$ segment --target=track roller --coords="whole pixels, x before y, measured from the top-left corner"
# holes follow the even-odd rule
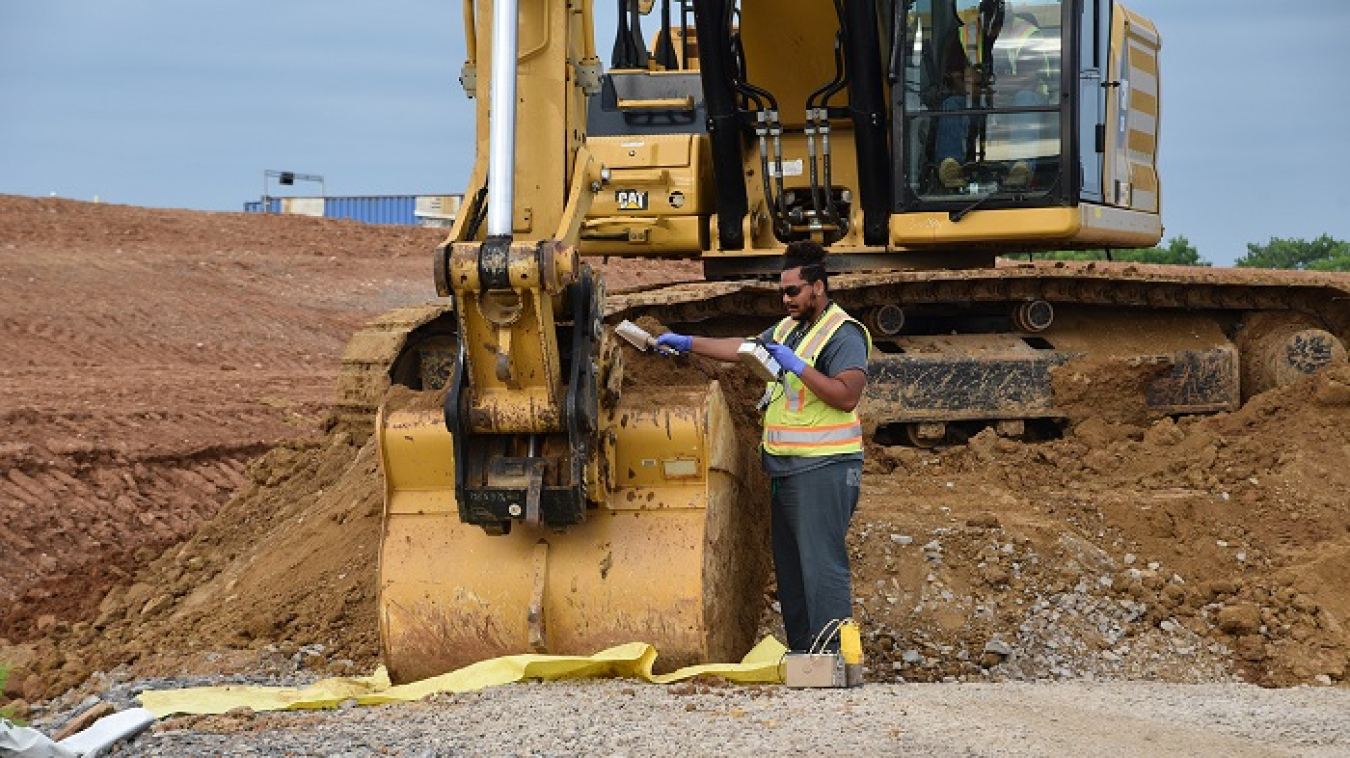
[[[946,424],[942,422],[917,422],[919,423],[906,423],[903,427],[906,442],[914,447],[923,448],[932,448],[945,440],[947,431]]]
[[[1030,333],[1040,333],[1049,328],[1053,322],[1054,316],[1054,310],[1050,303],[1042,300],[1036,300],[1019,303],[1014,307],[1012,315],[1013,323],[1019,331]]]
[[[904,312],[898,305],[888,304],[871,309],[864,313],[863,320],[870,332],[888,337],[892,337],[900,333],[903,329],[906,321]]]

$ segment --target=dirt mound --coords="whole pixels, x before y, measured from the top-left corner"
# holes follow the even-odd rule
[[[47,635],[55,625],[95,617],[102,595],[112,584],[125,583],[166,547],[190,535],[244,484],[246,463],[282,440],[315,433],[330,401],[336,364],[347,335],[372,314],[396,302],[433,295],[424,277],[427,253],[440,236],[435,230],[378,227],[308,218],[162,210],[0,196],[0,278],[6,293],[0,308],[0,347],[8,357],[0,371],[0,418],[7,430],[0,456],[0,637],[21,642]]]
[[[1187,681],[1230,670],[1249,680],[1272,686],[1344,678],[1350,657],[1346,592],[1350,554],[1350,472],[1342,465],[1350,444],[1350,368],[1342,365],[1287,387],[1265,393],[1233,414],[1147,422],[1106,402],[1105,414],[1080,417],[1064,439],[1028,446],[981,433],[966,446],[936,453],[898,448],[874,449],[869,471],[875,475],[862,512],[872,524],[860,530],[856,556],[866,564],[858,591],[891,639],[881,645],[901,663],[930,663],[933,650],[946,653],[926,671],[932,677],[976,673],[975,664],[1014,658],[1010,667],[1032,675],[1121,675]]]
[[[16,667],[5,696],[30,700],[56,695],[97,671],[130,665],[145,673],[253,668],[280,659],[331,672],[366,671],[376,661],[375,560],[380,504],[373,449],[321,430],[331,404],[338,358],[348,335],[378,311],[430,299],[429,254],[440,232],[293,217],[195,213],[0,197],[0,278],[8,293],[0,306],[0,348],[13,359],[0,368],[0,415],[10,432],[0,451],[0,660]],[[1070,363],[1055,379],[1061,399],[1078,398],[1065,438],[1031,445],[984,432],[948,450],[871,447],[862,502],[851,534],[857,603],[873,677],[906,679],[1092,677],[1209,681],[1238,677],[1271,685],[1343,680],[1350,657],[1350,507],[1343,493],[1350,490],[1350,369],[1343,367],[1255,398],[1238,413],[1178,420],[1150,418],[1115,391],[1148,375]],[[609,289],[698,276],[697,264],[613,261],[601,265]],[[733,399],[756,394],[739,372],[711,362],[681,368],[725,382]],[[737,402],[743,432],[752,440],[756,413]],[[767,588],[762,629],[779,632]],[[649,362],[643,382],[663,379]]]

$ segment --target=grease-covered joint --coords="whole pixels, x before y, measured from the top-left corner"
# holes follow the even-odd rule
[[[481,280],[479,264],[480,253],[483,243],[475,242],[462,242],[453,244],[449,257],[447,278],[450,292],[478,292],[481,288]]]
[[[443,248],[437,251],[437,279],[438,293],[444,285],[443,297],[457,291],[466,292],[542,290],[551,294],[561,292],[575,280],[579,266],[577,250],[556,240],[549,240],[514,243],[505,238],[492,238],[484,242],[454,243],[450,251],[445,252]]]
[[[516,259],[519,255],[517,246],[513,245],[510,236],[489,236],[479,249],[478,262],[481,289],[485,291],[492,290],[503,290],[515,288],[526,288],[525,284],[516,285],[513,280],[517,278]]]
[[[551,245],[547,258],[547,262],[543,264],[545,268],[545,281],[552,281],[552,292],[559,291],[575,282],[580,267],[579,252],[576,247],[569,245],[557,240],[551,240],[541,245],[541,263],[545,257],[543,249],[544,245]]]
[[[511,244],[503,248],[502,269],[494,274],[491,280],[483,282],[485,286],[492,289],[532,290],[541,288],[540,273],[541,266],[538,259],[536,244]]]

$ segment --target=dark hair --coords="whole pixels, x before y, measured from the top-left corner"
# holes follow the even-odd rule
[[[801,267],[801,278],[809,283],[823,281],[828,292],[827,268],[824,262],[827,254],[825,248],[818,243],[810,240],[799,240],[788,244],[783,255],[783,271]]]

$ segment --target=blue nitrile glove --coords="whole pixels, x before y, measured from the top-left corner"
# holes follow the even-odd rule
[[[657,336],[656,345],[669,348],[680,354],[688,353],[691,349],[692,343],[692,337],[671,332]]]
[[[800,376],[806,366],[805,361],[795,354],[792,349],[780,343],[771,342],[766,345],[768,351],[784,370],[796,375]]]

